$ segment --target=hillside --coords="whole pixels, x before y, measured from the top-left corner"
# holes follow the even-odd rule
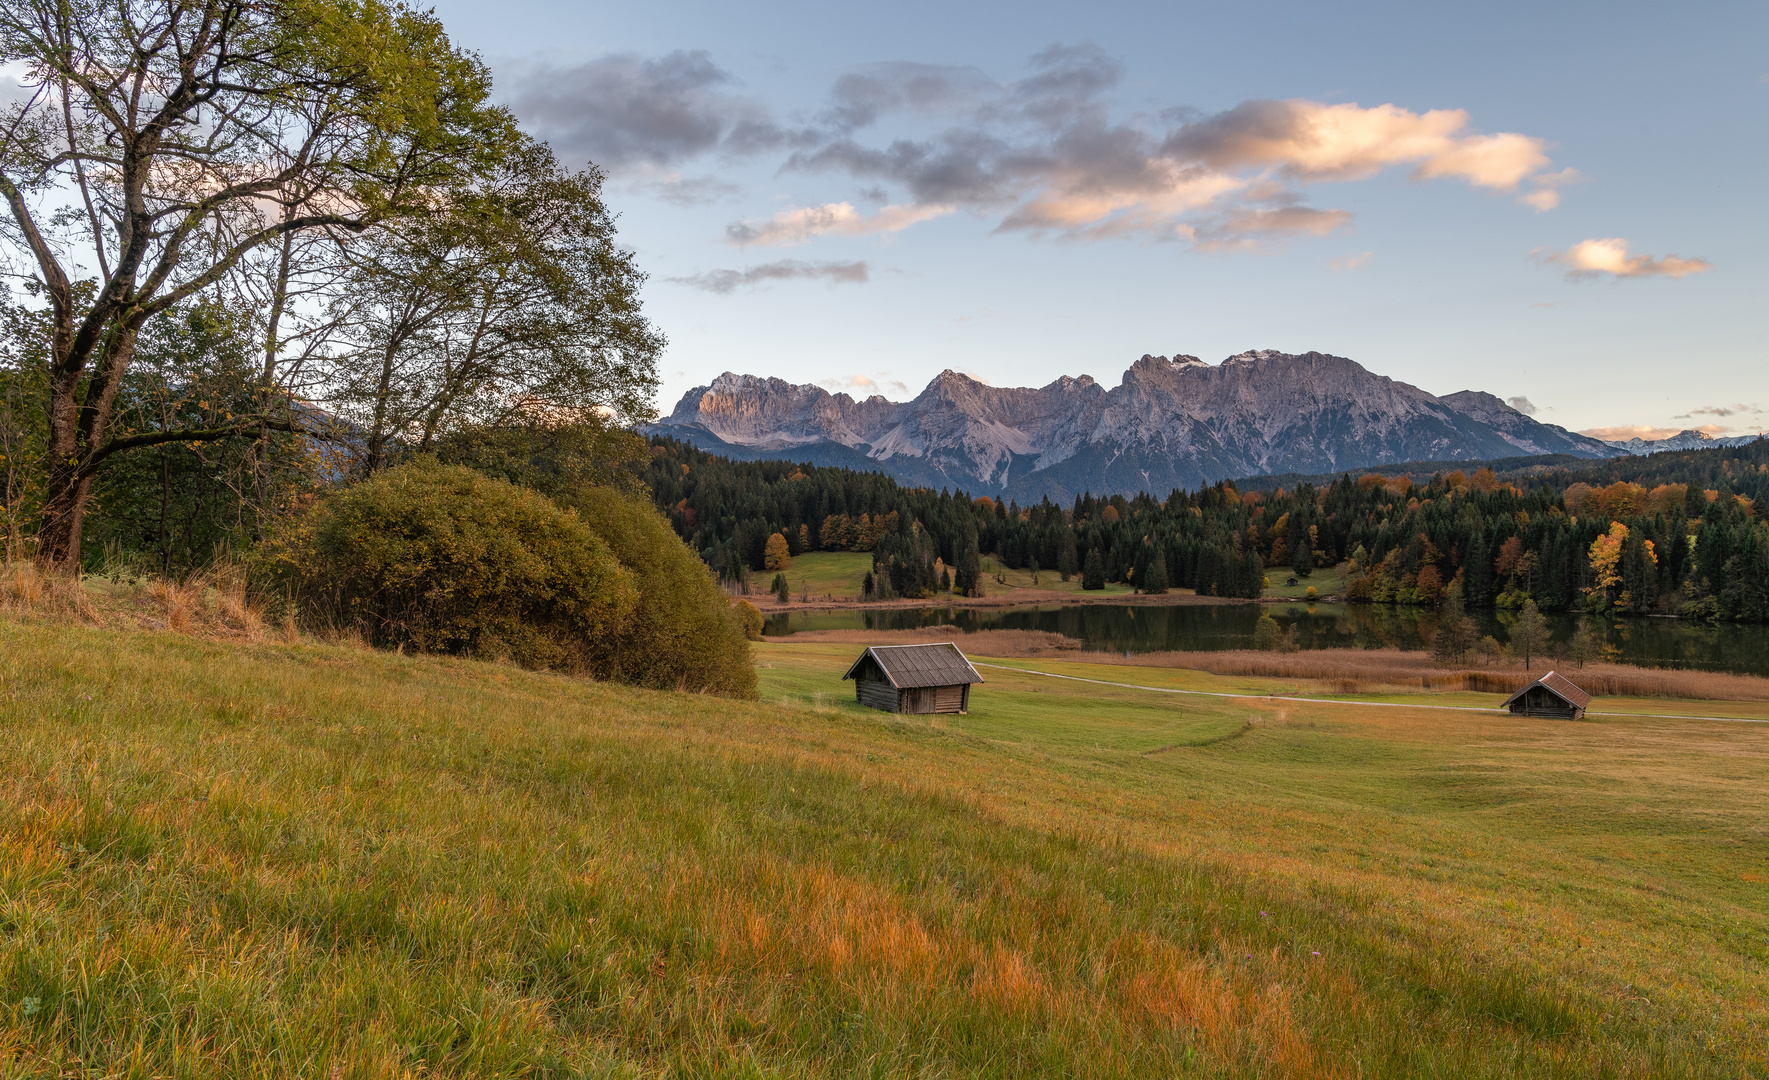
[[[957,488],[1031,503],[1045,497],[1064,503],[1082,494],[1162,493],[1244,476],[1363,468],[1401,461],[1488,459],[1521,453],[1606,458],[1626,451],[1534,420],[1489,394],[1467,391],[1442,397],[1373,373],[1345,357],[1257,350],[1210,365],[1192,356],[1143,356],[1124,373],[1120,385],[1108,391],[1089,376],[1064,377],[1041,388],[999,388],[948,369],[911,401],[896,403],[877,395],[862,401],[818,387],[731,373],[689,391],[653,430],[738,460],[779,459],[885,472],[905,484]]]
[[[986,669],[973,714],[930,722],[856,710],[838,676],[853,646],[757,646],[765,700],[754,704],[591,684],[493,665],[306,644],[223,644],[180,636],[0,621],[0,830],[6,926],[0,1054],[19,1075],[500,1076],[1379,1076],[1762,1075],[1769,900],[1763,881],[1767,727],[1637,718],[1554,725],[1473,714],[1152,695]],[[1295,682],[1073,665],[1073,673],[1237,693],[1296,689]]]

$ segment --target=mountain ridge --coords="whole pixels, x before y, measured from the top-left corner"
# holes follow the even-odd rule
[[[1200,487],[1216,480],[1275,473],[1314,473],[1412,460],[1484,460],[1526,454],[1565,454],[1593,458],[1621,456],[1626,450],[1534,420],[1489,394],[1468,390],[1441,398],[1332,354],[1251,350],[1212,365],[1190,355],[1144,355],[1131,365],[1118,386],[1108,391],[1090,376],[1064,376],[1042,387],[994,387],[950,369],[940,372],[915,399],[896,403],[876,394],[863,400],[808,384],[729,372],[684,394],[674,410],[650,430],[751,460],[778,457],[877,469],[906,482],[1028,499]]]

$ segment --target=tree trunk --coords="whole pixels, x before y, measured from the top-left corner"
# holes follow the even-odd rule
[[[40,563],[51,572],[77,575],[80,567],[83,520],[90,498],[93,480],[92,457],[106,439],[118,392],[135,347],[139,326],[127,326],[117,329],[105,343],[103,355],[86,387],[85,402],[80,402],[78,372],[71,364],[58,364],[52,378],[48,441],[50,463],[38,557]]]

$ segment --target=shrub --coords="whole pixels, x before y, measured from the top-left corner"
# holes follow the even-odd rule
[[[622,565],[632,572],[638,588],[638,602],[632,617],[620,631],[596,643],[591,652],[591,670],[599,677],[663,689],[678,689],[740,697],[755,697],[756,678],[748,641],[760,637],[760,615],[750,604],[742,604],[755,614],[753,638],[746,626],[747,613],[735,608],[703,561],[678,537],[667,520],[647,502],[604,488],[586,487],[563,499],[611,549]]]
[[[421,459],[335,493],[320,502],[298,533],[285,537],[276,554],[308,613],[359,626],[375,644],[507,659],[529,667],[577,670],[588,665],[592,643],[609,640],[626,626],[641,592],[614,552],[581,518],[535,493],[468,469]]]
[[[748,641],[761,641],[763,636],[764,619],[759,609],[747,600],[736,600],[734,607],[738,620]]]

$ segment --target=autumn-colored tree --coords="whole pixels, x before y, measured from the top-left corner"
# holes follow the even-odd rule
[[[782,533],[775,532],[767,540],[764,552],[764,569],[777,571],[782,570],[790,565],[790,555],[787,541]]]
[[[1487,467],[1482,467],[1474,472],[1470,479],[1470,485],[1475,491],[1483,493],[1490,493],[1498,488],[1498,481],[1492,469]]]
[[[1619,522],[1612,522],[1610,530],[1593,541],[1589,549],[1589,559],[1593,580],[1586,592],[1593,604],[1600,608],[1607,608],[1615,604],[1622,580],[1619,568],[1623,548],[1629,535],[1628,527]]]

